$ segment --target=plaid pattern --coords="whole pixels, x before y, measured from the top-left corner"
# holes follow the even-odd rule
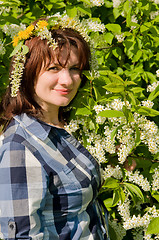
[[[101,240],[108,239],[105,226],[105,223],[97,197],[101,184],[100,170],[98,164],[89,153],[76,139],[63,129],[60,129],[39,121],[25,114],[14,117],[8,128],[0,138],[0,234],[0,238],[9,240],[16,239],[51,240]]]

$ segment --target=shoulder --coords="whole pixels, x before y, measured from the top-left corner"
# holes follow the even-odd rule
[[[5,131],[0,137],[0,147],[6,145],[4,146],[14,145],[16,143],[20,143],[24,140],[24,136],[23,131],[22,131],[19,123],[14,119],[13,118]]]

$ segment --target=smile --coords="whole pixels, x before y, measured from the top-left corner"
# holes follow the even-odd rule
[[[71,91],[71,89],[55,89],[55,91],[62,95],[66,95],[70,93]]]

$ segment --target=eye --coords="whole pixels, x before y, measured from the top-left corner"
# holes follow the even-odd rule
[[[73,66],[69,69],[72,71],[80,72],[80,68],[77,66]]]
[[[61,69],[57,66],[52,66],[48,68],[47,71],[59,71]]]

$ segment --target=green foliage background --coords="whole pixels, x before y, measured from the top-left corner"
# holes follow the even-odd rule
[[[43,1],[33,0],[26,1],[22,0],[15,0],[5,1],[0,2],[1,11],[0,20],[0,80],[0,95],[1,97],[6,88],[9,81],[8,77],[9,71],[10,55],[13,50],[11,42],[11,35],[5,31],[5,26],[12,24],[29,24],[37,18],[47,15],[52,15],[57,12],[62,12],[65,10],[70,17],[80,16],[80,18],[92,19],[104,24],[106,29],[104,33],[96,32],[90,32],[91,39],[94,39],[94,46],[99,65],[98,71],[100,75],[98,77],[87,72],[85,74],[89,80],[83,89],[81,89],[76,99],[72,105],[72,118],[75,120],[80,118],[84,119],[84,127],[103,137],[104,133],[104,125],[96,123],[96,114],[93,107],[101,104],[105,105],[116,99],[120,99],[124,102],[128,101],[131,105],[131,108],[123,107],[121,111],[115,110],[109,111],[102,111],[99,115],[107,119],[109,127],[112,127],[110,119],[122,117],[126,120],[125,126],[130,126],[134,121],[134,113],[144,116],[149,120],[154,122],[158,127],[159,123],[159,107],[158,103],[159,87],[156,87],[151,93],[147,92],[147,86],[157,81],[157,77],[156,72],[159,68],[159,6],[157,1],[145,0],[129,0],[113,1],[105,0],[100,6],[91,4],[96,1],[85,0],[81,1],[71,0],[47,0]],[[110,213],[110,221],[119,224],[124,222],[117,209],[118,202],[124,203],[126,196],[125,190],[129,192],[131,203],[131,216],[139,214],[135,206],[140,202],[140,214],[143,215],[150,207],[154,206],[158,209],[159,195],[158,191],[143,191],[141,187],[126,179],[124,165],[118,162],[117,154],[105,153],[105,161],[102,165],[104,169],[108,164],[119,165],[123,172],[123,177],[119,179],[112,176],[106,180],[100,195],[108,209]],[[141,135],[139,126],[137,125],[133,128],[135,139],[135,145],[129,154],[128,161],[130,166],[134,158],[137,164],[136,169],[151,183],[154,169],[158,167],[159,153],[153,154],[148,150],[148,147],[141,142]],[[147,229],[141,226],[128,229],[126,233],[120,235],[117,229],[120,225],[111,225],[110,228],[111,239],[144,239]],[[159,232],[156,226],[159,224],[159,216],[155,218],[153,216],[147,230],[151,237],[146,239],[153,239]],[[86,147],[91,144],[87,142],[87,137],[82,124],[75,134]],[[146,107],[141,105],[141,101],[147,101],[147,99],[154,102],[153,108]],[[123,127],[119,124],[114,132],[112,132],[112,139],[116,136],[117,130]],[[120,143],[116,140],[116,146]],[[114,4],[120,3],[118,6]],[[104,93],[108,90],[108,94]]]

